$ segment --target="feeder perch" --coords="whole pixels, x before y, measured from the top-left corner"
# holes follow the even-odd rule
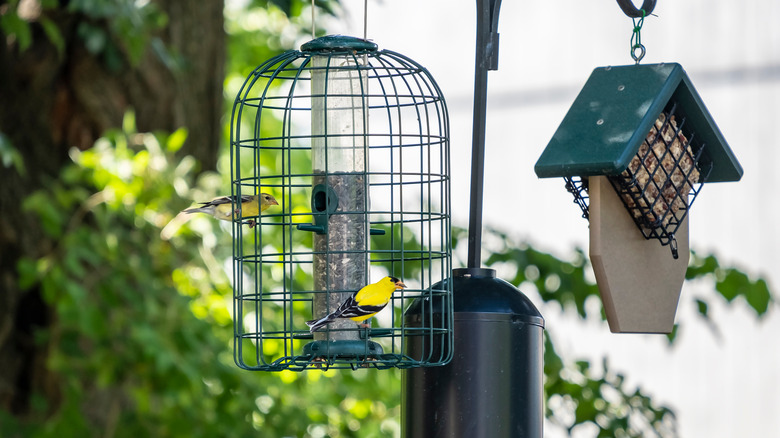
[[[449,129],[446,104],[434,79],[423,67],[401,54],[379,49],[373,42],[345,36],[328,36],[314,40],[262,63],[248,76],[234,102],[231,126],[231,177],[233,194],[273,193],[280,206],[265,211],[252,229],[233,222],[234,249],[234,354],[237,365],[245,369],[270,371],[339,368],[403,368],[446,364],[452,355],[451,287],[444,281],[451,273]],[[305,321],[326,316],[359,289],[388,275],[400,278],[408,288],[394,292],[388,305],[364,327],[349,319],[337,319],[311,334]],[[438,318],[426,317],[422,325],[407,326],[402,313],[416,298],[440,303]],[[416,356],[403,353],[408,337],[418,337],[425,343],[436,342],[439,355]]]
[[[742,169],[682,67],[675,63],[654,64],[596,68],[577,97],[536,164],[535,171],[538,177],[563,177],[566,187],[590,224],[590,255],[610,328],[614,332],[669,333],[673,328],[675,312],[689,258],[687,214],[705,183],[740,180]]]

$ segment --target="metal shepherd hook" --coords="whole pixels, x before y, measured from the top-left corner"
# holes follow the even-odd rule
[[[641,8],[636,8],[632,1],[633,0],[617,0],[617,2],[622,11],[630,18],[640,18],[651,14],[656,4],[656,0],[644,0]],[[642,10],[644,10],[644,14],[643,16]]]
[[[468,251],[468,268],[479,268],[481,264],[482,211],[483,201],[486,113],[487,97],[487,71],[498,69],[498,58],[499,36],[497,31],[500,6],[501,0],[477,0],[477,28],[475,74],[475,88],[473,122],[472,152],[471,196],[469,226]]]

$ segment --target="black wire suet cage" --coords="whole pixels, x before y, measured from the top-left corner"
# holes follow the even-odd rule
[[[697,142],[693,131],[687,129],[685,116],[680,114],[674,101],[670,101],[669,105],[660,115],[624,171],[617,175],[607,175],[608,179],[645,239],[658,239],[662,245],[670,245],[673,255],[677,258],[677,250],[675,234],[700,191],[712,167],[712,162],[703,164],[701,158],[707,144]],[[574,196],[574,202],[581,208],[584,218],[589,219],[588,188],[587,177],[564,177],[566,189]]]

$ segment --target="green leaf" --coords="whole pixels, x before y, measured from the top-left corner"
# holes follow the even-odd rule
[[[168,151],[176,153],[184,144],[186,140],[188,134],[188,130],[184,128],[180,128],[169,135],[165,144]]]
[[[83,40],[84,45],[91,54],[96,55],[101,54],[105,49],[108,43],[108,37],[103,29],[83,21],[79,23],[77,30],[77,35]]]
[[[149,43],[153,52],[162,63],[172,72],[181,71],[183,67],[183,63],[181,59],[171,52],[160,38],[154,37]]]
[[[53,195],[42,190],[34,193],[22,202],[22,210],[25,212],[36,212],[44,230],[50,237],[59,238],[62,234],[64,224],[66,219],[64,214],[52,200]]]
[[[32,41],[32,36],[29,23],[18,16],[15,9],[9,9],[4,15],[0,16],[0,27],[2,27],[4,35],[15,37],[21,52],[25,51],[30,45]]]
[[[122,129],[125,133],[130,134],[137,132],[136,118],[134,111],[126,111],[123,117],[122,125]]]
[[[699,256],[695,251],[691,251],[691,259],[686,274],[686,279],[690,280],[698,277],[712,274],[719,268],[719,264],[715,256],[711,255],[704,257]]]
[[[77,254],[71,253],[65,256],[64,261],[64,265],[67,269],[68,273],[72,275],[77,279],[81,279],[86,275],[86,271],[82,263]]]
[[[765,280],[760,278],[758,281],[750,285],[749,286],[746,291],[746,299],[750,306],[756,311],[759,316],[763,316],[767,311],[769,307],[769,303],[772,301],[772,297]]]
[[[37,261],[24,257],[17,262],[18,283],[21,290],[26,290],[39,281],[39,273],[37,267]]]
[[[5,168],[13,166],[20,175],[25,176],[26,171],[23,158],[17,149],[15,149],[7,136],[0,132],[0,160]]]
[[[716,283],[716,289],[729,303],[741,293],[743,293],[744,286],[749,282],[746,274],[729,268],[724,278]]]
[[[678,332],[679,325],[675,323],[671,332],[667,334],[666,334],[669,344],[673,344],[677,336]]]
[[[695,299],[695,301],[697,305],[698,312],[704,317],[708,317],[708,304],[704,301],[700,299]]]
[[[50,42],[55,46],[60,57],[64,56],[65,50],[65,41],[62,34],[57,26],[53,21],[48,18],[44,16],[39,16],[39,22],[41,25]]]

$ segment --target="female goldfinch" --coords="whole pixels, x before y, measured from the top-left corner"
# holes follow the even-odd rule
[[[375,283],[367,285],[352,295],[333,312],[322,318],[314,320],[306,321],[306,323],[310,328],[310,332],[314,332],[338,318],[349,318],[356,322],[360,322],[370,318],[380,311],[386,306],[395,290],[402,289],[407,286],[397,278],[388,276]]]
[[[220,197],[208,202],[201,203],[201,207],[184,210],[184,213],[203,213],[208,214],[218,219],[226,221],[231,221],[234,213],[242,218],[258,216],[260,212],[267,210],[272,205],[278,205],[278,203],[272,195],[265,193],[261,193],[253,196],[245,195],[241,196],[240,201],[240,206],[236,205],[235,212],[232,206],[239,203],[234,202],[234,197]],[[256,222],[253,218],[247,221],[250,228],[254,227]]]

